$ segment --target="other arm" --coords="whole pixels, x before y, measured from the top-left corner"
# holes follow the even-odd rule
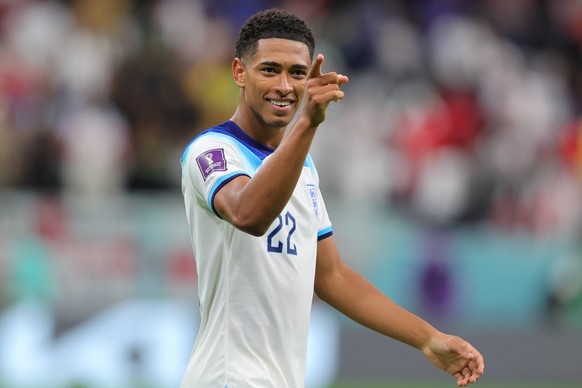
[[[374,286],[359,274],[344,263],[332,236],[318,242],[315,290],[318,297],[355,321],[375,331],[421,350],[431,363],[454,376],[459,387],[476,382],[483,373],[484,361],[480,353],[469,343],[458,337],[442,333],[417,316],[399,306],[383,294]]]

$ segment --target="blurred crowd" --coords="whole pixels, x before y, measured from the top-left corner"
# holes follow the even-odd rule
[[[186,143],[200,130],[230,118],[239,96],[230,74],[234,40],[243,21],[257,10],[273,6],[289,9],[307,20],[317,34],[318,50],[327,56],[323,68],[349,75],[345,100],[331,107],[332,112],[320,131],[313,151],[326,193],[363,200],[379,200],[436,225],[486,222],[503,231],[523,231],[540,236],[580,236],[582,207],[582,3],[575,0],[479,0],[373,1],[319,0],[0,0],[0,189],[21,189],[100,196],[143,190],[177,189],[180,184],[179,158]]]

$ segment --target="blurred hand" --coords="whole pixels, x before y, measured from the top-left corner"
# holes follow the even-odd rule
[[[437,333],[421,350],[431,363],[455,377],[458,386],[465,386],[476,382],[480,378],[484,371],[484,360],[482,355],[468,342],[456,336],[448,335],[441,333]]]

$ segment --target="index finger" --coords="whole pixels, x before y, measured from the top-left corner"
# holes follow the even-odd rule
[[[323,54],[318,54],[315,59],[314,63],[312,65],[308,75],[308,78],[314,78],[319,76],[322,74],[321,71],[322,65],[324,58]]]

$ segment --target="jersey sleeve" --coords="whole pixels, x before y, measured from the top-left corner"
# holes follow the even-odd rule
[[[318,186],[317,192],[319,204],[318,220],[319,224],[318,229],[318,235],[317,237],[318,241],[326,238],[332,236],[333,230],[331,222],[326,208],[322,194]]]
[[[210,135],[206,135],[196,139],[191,143],[187,147],[182,158],[183,185],[189,185],[193,195],[199,196],[210,210],[218,216],[213,204],[216,193],[226,184],[233,179],[242,175],[251,176],[251,171],[243,156],[233,144],[227,139],[223,137]]]
[[[319,175],[311,155],[307,155],[307,164],[309,167],[315,183],[313,192],[310,191],[318,222],[318,230],[317,237],[318,241],[333,235],[333,230],[332,226],[319,185]]]

